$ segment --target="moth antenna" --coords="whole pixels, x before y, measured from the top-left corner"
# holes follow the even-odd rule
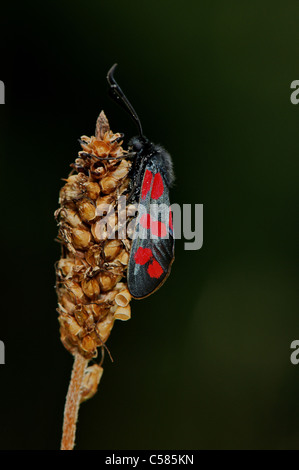
[[[138,128],[140,137],[144,137],[142,128],[140,120],[136,112],[131,104],[125,95],[116,81],[114,77],[114,72],[118,64],[114,64],[109,70],[107,75],[107,79],[109,86],[109,90],[111,97],[123,107],[129,114],[137,126]]]
[[[137,152],[132,152],[125,154],[121,156],[115,157],[101,157],[87,152],[81,151],[79,152],[79,156],[88,157],[92,157],[98,159],[99,161],[106,160],[123,160],[123,159],[135,157],[136,153]]]

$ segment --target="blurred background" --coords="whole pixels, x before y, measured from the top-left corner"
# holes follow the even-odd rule
[[[0,449],[59,449],[63,410],[73,359],[60,343],[56,307],[54,264],[61,252],[55,240],[57,229],[53,214],[58,206],[58,193],[80,148],[78,137],[93,134],[98,113],[104,108],[113,131],[124,132],[127,139],[137,133],[133,121],[107,95],[106,72],[117,61],[116,78],[140,116],[145,134],[154,142],[163,144],[173,157],[177,183],[171,192],[172,203],[204,205],[204,244],[200,251],[184,251],[184,240],[177,241],[175,262],[169,280],[156,294],[144,300],[132,302],[132,320],[116,323],[107,344],[115,362],[105,356],[104,373],[97,396],[81,405],[76,449],[299,449],[299,366],[290,364],[291,342],[299,338],[297,240],[299,125],[299,107],[290,103],[291,81],[299,79],[298,40],[299,3],[291,1],[280,2],[188,1],[115,2],[54,0],[49,4],[1,5],[1,58],[0,79],[5,82],[6,102],[0,109],[1,191],[1,301],[0,338],[5,344],[6,364],[0,366]]]

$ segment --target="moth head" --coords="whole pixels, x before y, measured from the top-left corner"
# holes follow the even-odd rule
[[[145,147],[146,147],[148,142],[146,138],[143,136],[137,136],[135,137],[134,137],[130,140],[128,145],[130,150],[134,152],[138,153],[142,152]]]

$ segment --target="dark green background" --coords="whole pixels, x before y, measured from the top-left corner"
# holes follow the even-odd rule
[[[53,214],[58,205],[58,192],[79,149],[78,137],[93,134],[97,114],[104,108],[114,131],[123,131],[128,138],[137,133],[131,119],[107,97],[106,70],[118,61],[117,79],[139,113],[146,136],[163,145],[172,153],[177,179],[171,194],[172,203],[204,204],[204,245],[200,251],[185,251],[183,240],[177,242],[176,257],[171,276],[161,290],[145,300],[132,302],[132,320],[116,323],[108,343],[114,363],[106,355],[105,370],[98,395],[81,406],[76,449],[299,449],[299,368],[290,363],[290,342],[299,338],[297,249],[298,224],[296,217],[298,202],[299,108],[290,103],[290,83],[299,78],[299,4],[295,1],[276,2],[270,1],[151,1],[77,2],[63,0],[46,3],[1,6],[1,59],[0,78],[6,84],[6,104],[0,107],[1,137],[1,305],[0,338],[6,345],[6,364],[0,367],[0,449],[59,449],[63,409],[73,359],[59,341],[53,266],[60,254]]]

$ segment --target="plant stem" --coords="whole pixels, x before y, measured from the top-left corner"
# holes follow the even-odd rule
[[[85,369],[89,361],[80,354],[76,353],[74,357],[74,361],[72,373],[67,395],[66,400],[64,412],[63,432],[61,444],[61,450],[73,450],[75,442],[76,425],[77,421],[79,408],[80,404],[82,383]]]

